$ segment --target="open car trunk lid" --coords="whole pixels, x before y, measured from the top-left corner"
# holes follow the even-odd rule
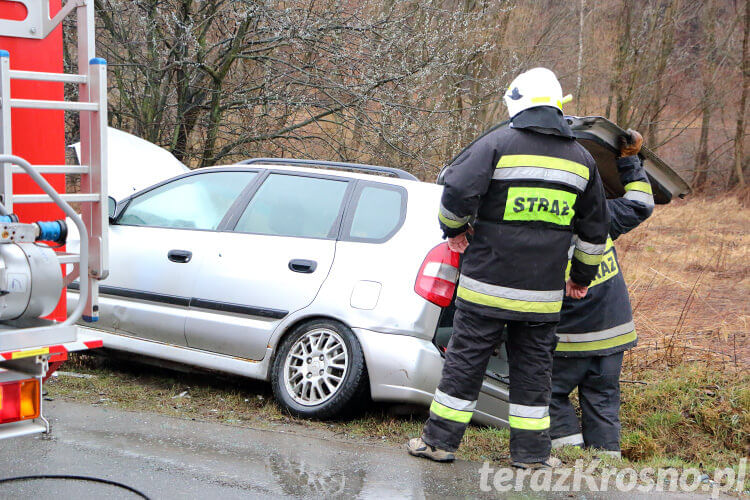
[[[616,160],[618,153],[618,138],[626,132],[609,120],[601,116],[578,117],[570,116],[566,118],[577,139],[592,155],[596,161],[608,197],[614,198],[623,196],[625,192],[624,187],[620,181],[616,166]],[[647,147],[642,147],[640,155],[652,186],[655,202],[659,204],[667,204],[674,197],[682,198],[691,192],[689,184],[684,180],[668,165]]]

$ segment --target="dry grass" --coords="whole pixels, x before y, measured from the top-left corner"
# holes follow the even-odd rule
[[[714,366],[741,369],[750,363],[750,347],[748,343],[750,303],[750,209],[740,194],[725,194],[712,198],[693,197],[685,201],[679,199],[667,206],[657,208],[653,216],[638,228],[617,241],[618,255],[630,290],[635,320],[640,337],[639,346],[627,355],[626,364],[630,370],[674,366],[685,361],[709,361]]]

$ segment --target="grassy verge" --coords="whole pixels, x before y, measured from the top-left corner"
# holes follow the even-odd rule
[[[353,417],[331,422],[319,422],[297,419],[288,415],[274,402],[268,385],[241,379],[198,374],[186,374],[98,357],[78,356],[64,366],[64,370],[73,371],[80,376],[61,375],[48,383],[48,397],[138,411],[148,411],[184,418],[263,428],[293,427],[296,431],[399,447],[410,437],[419,435],[426,413],[415,412],[395,412],[393,407],[374,405],[358,409]],[[639,384],[623,383],[622,432],[623,454],[630,465],[637,467],[697,467],[706,471],[736,465],[742,457],[749,455],[750,421],[750,374],[736,371],[713,371],[701,363],[681,365],[668,371],[655,370],[639,373]],[[469,460],[503,462],[508,460],[508,430],[471,426],[467,432],[458,457]],[[558,454],[567,462],[594,457],[590,452],[566,448]]]

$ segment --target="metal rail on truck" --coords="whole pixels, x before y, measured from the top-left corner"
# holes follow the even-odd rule
[[[10,53],[0,49],[0,301],[5,301],[0,311],[0,439],[49,431],[49,425],[42,412],[42,383],[71,352],[101,347],[102,341],[75,324],[81,319],[92,322],[98,319],[98,282],[108,276],[108,210],[107,187],[107,94],[106,61],[95,57],[94,0],[68,0],[54,17],[50,16],[48,0],[17,0],[26,7],[27,15],[23,20],[0,19],[0,36],[45,39],[69,14],[76,13],[78,43],[78,73],[72,74],[14,70],[10,68]],[[32,165],[12,152],[12,108],[80,111],[81,166]],[[64,244],[67,227],[65,221],[22,223],[13,214],[14,205],[25,203],[52,203],[58,206],[77,227],[80,237],[80,248],[77,254],[52,251],[48,246],[37,245],[36,241],[53,241]],[[12,80],[32,80],[78,85],[78,101],[14,98],[11,94]],[[67,285],[80,277],[80,295],[79,304],[63,322],[42,319],[54,306]],[[41,174],[81,174],[81,191],[75,194],[57,193]],[[27,174],[42,190],[44,194],[13,194],[13,174]],[[19,297],[28,300],[25,307],[17,307],[18,313],[8,313],[8,304],[18,306]],[[69,202],[81,203],[81,216],[70,207]],[[10,264],[16,266],[15,275],[10,272]],[[67,271],[61,279],[60,266]]]

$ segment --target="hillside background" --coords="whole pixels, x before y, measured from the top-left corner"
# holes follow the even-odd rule
[[[536,66],[548,66],[559,75],[565,93],[575,95],[564,111],[569,114],[606,116],[623,127],[640,129],[650,146],[699,190],[725,190],[745,183],[748,168],[747,125],[750,12],[747,0],[573,0],[569,1],[463,0],[233,0],[97,0],[98,54],[109,61],[110,124],[165,147],[191,167],[230,163],[251,156],[297,157],[363,162],[403,168],[428,181],[467,143],[494,124],[507,118],[501,95],[517,73]],[[75,61],[75,40],[70,29],[66,31],[66,61]],[[74,123],[69,134],[78,135]]]

